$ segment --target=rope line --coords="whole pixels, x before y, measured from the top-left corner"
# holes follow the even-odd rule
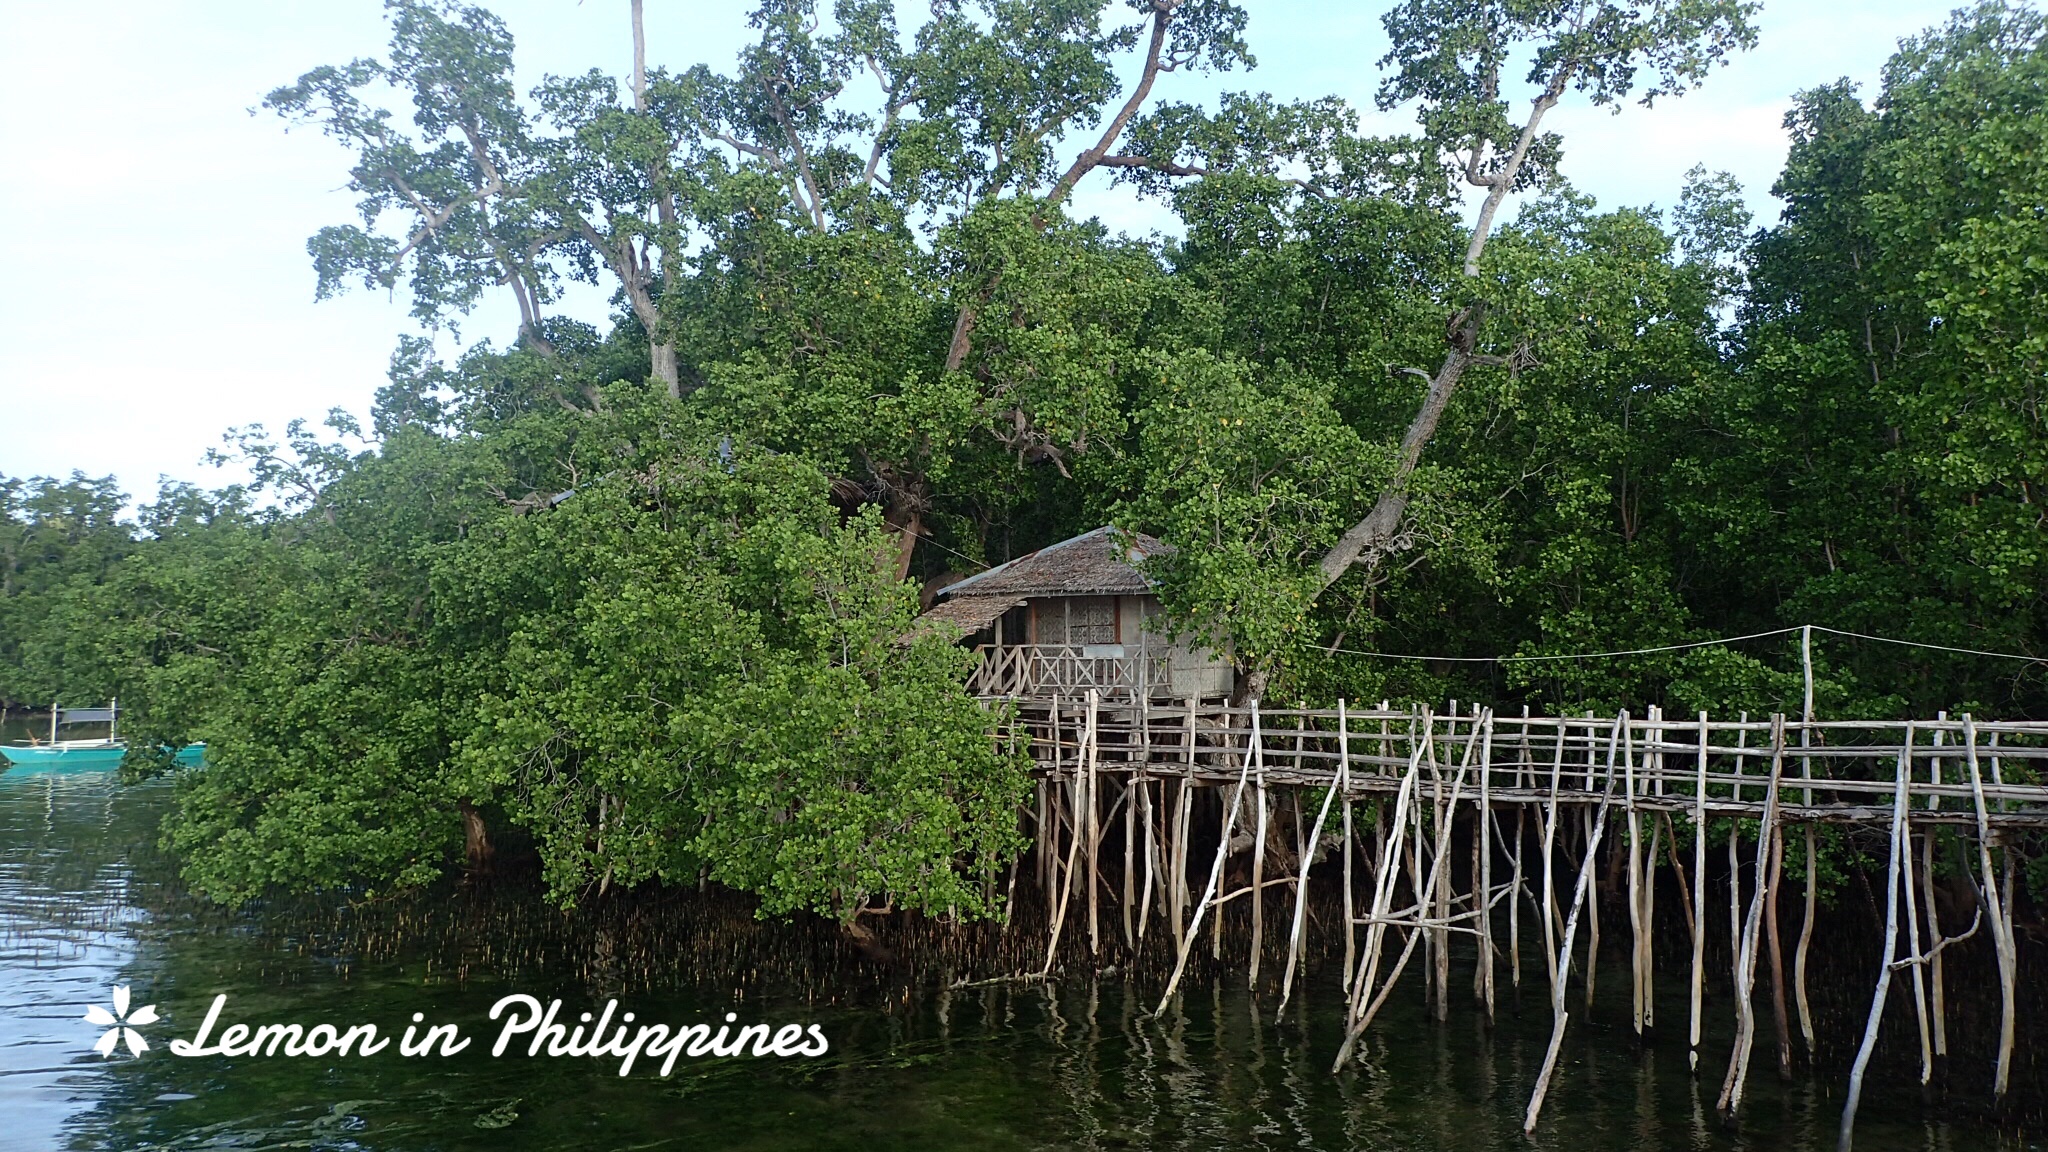
[[[2032,663],[2048,662],[2048,658],[2018,654],[1971,649],[1891,638],[1814,625],[1814,631],[1867,640],[1968,655],[2015,660]]]
[[[1800,632],[1804,628],[1840,636],[1959,654],[2036,663],[2048,662],[2048,658],[2027,655],[1971,649],[1871,635],[1818,625],[1785,627],[1756,633],[1644,648],[1597,652],[1535,655],[1460,657],[1388,653],[1328,647],[1322,648],[1323,652],[1395,660],[1504,664],[1609,658],[1664,653],[1739,642]]]

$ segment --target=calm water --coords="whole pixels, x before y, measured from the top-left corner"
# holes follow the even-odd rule
[[[518,884],[357,908],[307,903],[225,914],[188,899],[150,845],[170,787],[117,788],[104,774],[34,775],[0,773],[0,1148],[629,1149],[1157,1148],[1572,1149],[1832,1149],[1840,1081],[1778,1083],[1768,1047],[1757,1050],[1752,1104],[1739,1129],[1721,1127],[1711,1112],[1727,1041],[1717,1032],[1701,1082],[1688,1077],[1682,1041],[1640,1051],[1627,1035],[1626,983],[1608,971],[1594,1022],[1574,1029],[1537,1138],[1524,1141],[1518,1124],[1549,1028],[1538,991],[1487,1032],[1461,997],[1445,1026],[1426,1019],[1417,995],[1398,996],[1356,1072],[1328,1074],[1342,1013],[1331,969],[1311,970],[1306,1024],[1273,1025],[1270,995],[1257,1015],[1241,979],[1200,978],[1164,1020],[1143,1019],[1157,980],[1075,979],[1058,985],[944,991],[947,949],[907,950],[877,964],[849,953],[829,930],[754,923],[729,902],[692,893],[606,902],[571,917],[541,906]],[[510,991],[563,1000],[569,1017],[615,996],[644,1022],[817,1023],[834,1045],[818,1059],[683,1058],[666,1080],[644,1065],[621,1079],[615,1059],[490,1056],[490,1005]],[[216,992],[231,996],[222,1022],[372,1023],[392,1035],[416,1013],[461,1026],[473,1045],[457,1057],[281,1058],[174,1058],[163,1045],[193,1033]],[[2027,1135],[1983,1126],[1967,1097],[1925,1103],[1890,1044],[1859,1123],[1859,1149],[2030,1148]],[[102,1059],[89,1050],[102,1030],[79,1017],[119,982],[161,1012],[145,1056]],[[2039,1091],[2030,1051],[2015,1076]],[[1683,1020],[1681,999],[1661,1006],[1666,1020]]]

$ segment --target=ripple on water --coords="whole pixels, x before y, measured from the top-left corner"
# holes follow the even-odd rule
[[[95,1030],[81,1018],[88,1004],[106,1004],[110,988],[137,956],[131,926],[146,918],[131,899],[128,854],[135,825],[122,810],[111,774],[35,774],[11,770],[0,774],[0,1118],[0,1147],[53,1148],[62,1145],[66,1121],[98,1102],[108,1076],[89,1049]]]

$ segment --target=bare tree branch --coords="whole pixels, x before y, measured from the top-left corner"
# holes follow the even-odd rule
[[[1042,211],[1061,204],[1080,179],[1100,163],[1148,97],[1161,70],[1161,54],[1167,38],[1168,27],[1184,0],[1152,0],[1152,31],[1145,61],[1138,84],[1106,128],[1097,144],[1079,155],[1046,197]]]
[[[1170,23],[1184,0],[1151,0],[1152,31],[1140,80],[1094,146],[1081,153],[1058,180],[1033,217],[1034,227],[1042,230],[1049,223],[1047,213],[1066,199],[1080,179],[1099,165],[1147,98],[1161,70],[1161,56]],[[945,362],[946,371],[958,371],[970,353],[979,308],[1000,281],[999,271],[975,298],[964,305],[958,315]]]

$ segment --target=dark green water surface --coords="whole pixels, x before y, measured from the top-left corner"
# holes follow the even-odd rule
[[[1147,1020],[1158,978],[1075,977],[1056,984],[943,990],[952,973],[947,949],[903,950],[878,962],[853,953],[828,927],[755,923],[731,900],[691,893],[601,901],[571,916],[545,907],[520,883],[370,904],[308,903],[224,913],[189,899],[150,845],[171,786],[116,787],[106,774],[0,775],[0,1148],[624,1149],[1490,1149],[1831,1149],[1840,1105],[1838,1077],[1780,1083],[1768,1045],[1758,1048],[1749,1107],[1739,1126],[1722,1126],[1712,1108],[1727,1050],[1725,1023],[1711,1038],[1707,1074],[1688,1076],[1682,1037],[1639,1049],[1628,1030],[1625,980],[1609,970],[1592,1022],[1575,1022],[1539,1134],[1525,1140],[1519,1122],[1548,1035],[1549,1013],[1534,982],[1488,1031],[1462,995],[1443,1025],[1426,1016],[1418,989],[1396,995],[1357,1070],[1329,1074],[1343,1013],[1330,963],[1310,968],[1303,1015],[1275,1026],[1270,991],[1254,1003],[1240,975],[1199,972],[1173,1012]],[[491,1004],[513,991],[563,1002],[567,1022],[613,997],[642,1022],[817,1024],[833,1047],[819,1058],[684,1057],[666,1079],[647,1060],[622,1079],[616,1058],[492,1056]],[[392,1036],[413,1019],[457,1024],[472,1045],[458,1056],[283,1057],[174,1057],[167,1042],[192,1036],[214,995],[226,993],[223,1023],[374,1024]],[[1904,1039],[1888,1043],[1870,1087],[1857,1147],[1871,1150],[2030,1147],[2023,1124],[1994,1125],[1970,1101],[1922,1097]],[[101,1029],[80,1018],[117,983],[160,1012],[142,1057],[94,1055]],[[1682,989],[1671,979],[1659,1011],[1682,1022]],[[2015,1079],[2039,1076],[2029,1052]]]

